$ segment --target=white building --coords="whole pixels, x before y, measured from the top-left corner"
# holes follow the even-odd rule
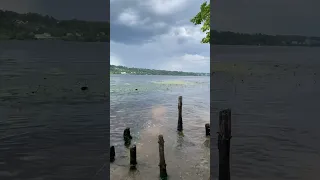
[[[37,39],[51,39],[54,37],[50,36],[52,35],[48,33],[44,33],[42,34],[36,34],[33,36]]]

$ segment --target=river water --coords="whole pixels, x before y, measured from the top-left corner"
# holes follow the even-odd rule
[[[22,179],[39,180],[44,179],[48,180],[71,179],[99,179],[99,170],[108,160],[106,150],[110,147],[107,143],[109,127],[108,122],[109,111],[107,95],[109,79],[106,69],[109,63],[106,56],[107,43],[69,43],[53,41],[35,41],[31,42],[23,41],[0,42],[0,180]],[[83,86],[89,86],[89,91],[83,92],[79,89]]]
[[[110,147],[107,143],[109,131],[111,145],[116,146],[116,161],[110,165],[111,179],[156,179],[159,175],[157,134],[164,134],[167,169],[170,179],[207,179],[209,170],[209,158],[211,154],[211,171],[214,177],[218,176],[216,137],[212,132],[211,153],[208,146],[209,142],[204,136],[204,124],[209,122],[209,77],[132,76],[124,75],[113,75],[110,79],[110,113],[107,92],[109,83],[108,74],[105,70],[109,63],[106,59],[106,43],[78,43],[9,41],[0,43],[0,179],[28,179],[32,180],[49,179],[100,179],[107,170],[99,171],[109,160],[106,151]],[[212,114],[211,121],[212,127],[217,127],[218,112],[225,108],[231,108],[233,112],[231,150],[231,179],[303,179],[318,180],[317,172],[320,160],[319,123],[317,113],[320,96],[320,60],[320,48],[282,47],[249,47],[215,46],[212,61],[215,72],[212,76],[212,101],[211,106]],[[132,143],[137,145],[138,170],[133,172],[129,171],[128,151],[123,144],[122,135],[124,127],[130,127],[134,138]],[[176,134],[177,117],[177,99],[179,95],[183,95],[184,138]],[[90,91],[84,92],[80,91],[81,86],[88,86]],[[107,121],[109,112],[111,130]]]
[[[111,180],[122,180],[129,179],[142,180],[159,179],[159,162],[158,135],[163,134],[165,142],[165,155],[167,167],[167,172],[170,179],[182,179],[186,180],[203,179],[208,179],[210,170],[209,168],[210,154],[210,141],[205,136],[205,124],[210,122],[210,100],[209,77],[188,77],[166,76],[145,76],[123,75],[112,75],[110,79],[110,112],[111,116],[110,125],[110,137],[111,145],[114,145],[116,150],[116,161],[110,165]],[[129,171],[129,151],[124,145],[123,136],[123,131],[126,127],[130,127],[133,138],[132,143],[137,145],[137,159],[138,163],[136,171]],[[183,135],[178,135],[177,130],[178,110],[177,105],[179,96],[183,96],[183,107],[182,114],[184,131]]]
[[[179,77],[157,76],[111,76],[109,81],[107,69],[109,63],[106,56],[108,45],[104,43],[75,43],[52,41],[9,41],[0,43],[0,180],[23,179],[37,180],[82,179],[106,179],[109,171],[106,166],[109,162],[107,151],[109,148],[108,137],[110,133],[111,144],[116,146],[116,161],[110,166],[111,178],[119,180],[124,178],[147,179],[157,179],[159,175],[158,162],[157,137],[161,132],[164,136],[167,168],[169,176],[174,179],[183,179],[208,178],[210,153],[208,139],[204,137],[204,125],[209,122],[209,77]],[[122,132],[125,127],[130,127],[134,138],[132,143],[136,143],[138,154],[138,171],[128,173],[127,149],[123,146]],[[183,106],[184,136],[177,136],[176,130],[177,122],[177,100],[179,95],[183,96]],[[81,91],[82,86],[90,87],[88,91]],[[110,96],[110,110],[109,107],[109,83],[111,83]],[[111,131],[109,124],[109,113],[111,118]]]
[[[263,180],[272,179],[308,179],[317,180],[320,163],[320,142],[319,122],[320,82],[320,49],[304,47],[256,47],[234,46],[215,46],[213,51],[213,68],[215,72],[212,76],[212,100],[211,105],[213,113],[211,118],[212,126],[217,127],[218,117],[218,112],[225,108],[231,108],[233,113],[232,122],[231,156],[231,173],[232,179],[259,179]],[[217,150],[216,143],[211,143],[211,160],[211,171],[217,178]],[[217,142],[214,135],[211,141]]]

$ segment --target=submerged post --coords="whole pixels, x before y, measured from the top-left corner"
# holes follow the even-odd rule
[[[167,177],[166,165],[165,161],[164,152],[164,142],[163,135],[159,135],[158,137],[159,149],[159,154],[160,160],[159,164],[160,172],[160,178],[163,179]]]
[[[210,124],[208,123],[206,124],[205,125],[205,130],[206,136],[210,136]]]
[[[130,164],[131,168],[135,168],[136,164],[137,164],[136,155],[136,147],[134,144],[130,149]]]
[[[114,162],[115,158],[115,147],[113,146],[111,146],[110,151],[110,162]]]
[[[182,96],[179,96],[178,101],[178,124],[177,129],[180,133],[183,129],[182,114]]]
[[[129,145],[131,142],[132,137],[130,132],[130,128],[126,128],[124,131],[123,136],[125,143],[125,145]]]
[[[219,180],[230,180],[230,149],[231,129],[231,111],[230,109],[226,109],[219,112],[219,126],[218,139],[219,159]]]

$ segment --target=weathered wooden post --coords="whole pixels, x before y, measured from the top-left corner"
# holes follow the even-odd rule
[[[125,143],[125,145],[130,145],[132,137],[130,133],[130,128],[126,128],[124,131],[123,136]]]
[[[231,135],[231,111],[230,109],[226,109],[219,112],[219,126],[218,139],[219,159],[219,180],[230,180],[230,140],[232,136]]]
[[[164,154],[164,142],[163,135],[159,135],[158,137],[159,149],[159,154],[160,160],[159,164],[160,172],[160,177],[161,179],[165,179],[167,176],[166,166]]]
[[[205,125],[205,130],[206,136],[210,136],[210,125],[211,124],[207,123]]]
[[[133,145],[130,149],[130,163],[131,169],[135,169],[136,163],[137,165],[136,154],[136,145]]]
[[[177,130],[180,132],[182,132],[183,128],[182,115],[182,96],[179,96],[178,101],[178,123]]]
[[[111,146],[110,151],[110,162],[114,162],[115,158],[115,147],[113,146]]]

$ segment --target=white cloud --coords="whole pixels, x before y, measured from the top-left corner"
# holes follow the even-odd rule
[[[117,65],[115,66],[123,65],[124,67],[125,63],[124,65],[123,63],[119,57],[113,53],[111,51],[110,58],[110,65]]]
[[[192,41],[197,44],[200,44],[201,39],[205,36],[205,35],[206,34],[201,31],[199,26],[188,25],[184,25],[182,26],[177,26],[171,27],[168,33],[166,34],[162,34],[162,39],[168,40],[173,38],[177,40],[182,39],[189,40],[187,41]]]
[[[204,56],[196,54],[184,54],[184,55],[173,57],[166,63],[162,64],[161,67],[162,69],[166,69],[174,71],[178,71],[195,72],[209,72],[210,68],[210,57],[208,56]]]
[[[140,2],[141,6],[147,8],[150,12],[155,14],[158,15],[170,15],[178,12],[182,10],[186,7],[187,3],[187,0],[146,0],[140,0]]]
[[[196,54],[186,54],[182,56],[181,59],[186,62],[195,63],[201,65],[208,65],[210,62],[210,57],[208,57]]]
[[[124,12],[121,12],[118,18],[119,23],[123,24],[124,25],[131,26],[142,25],[149,21],[151,19],[147,18],[142,19],[139,15],[139,14],[136,10],[129,8],[126,9],[122,11]]]

